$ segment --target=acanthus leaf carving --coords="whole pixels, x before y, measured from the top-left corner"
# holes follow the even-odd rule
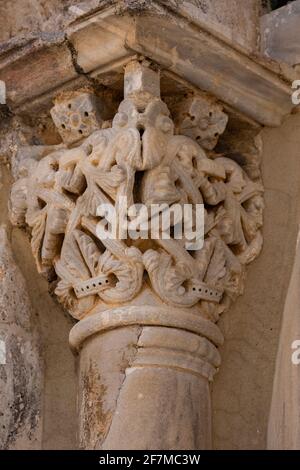
[[[56,296],[75,318],[83,318],[99,306],[105,308],[134,302],[136,297],[147,289],[157,302],[181,308],[194,307],[202,316],[216,321],[219,316],[242,291],[245,274],[245,266],[259,254],[262,244],[261,232],[263,205],[263,186],[258,180],[252,181],[237,162],[226,156],[211,152],[217,138],[210,139],[207,126],[203,138],[208,139],[210,152],[206,152],[191,136],[174,134],[175,127],[167,107],[156,94],[129,91],[112,122],[112,127],[95,130],[71,148],[63,147],[38,159],[33,151],[25,167],[22,159],[22,178],[13,185],[11,197],[11,219],[14,224],[24,225],[24,220],[32,230],[32,248],[39,270],[46,273],[53,268],[57,274]],[[205,204],[205,237],[203,249],[192,253],[186,250],[183,240],[161,240],[151,239],[144,243],[131,239],[97,239],[96,230],[98,220],[97,207],[103,203],[113,203],[118,213],[122,210],[122,199],[125,195],[129,205],[136,203],[153,204]],[[218,109],[213,108],[211,118],[221,133],[225,128],[227,117]],[[197,101],[197,111],[200,123],[201,112]],[[60,115],[56,111],[56,123]]]

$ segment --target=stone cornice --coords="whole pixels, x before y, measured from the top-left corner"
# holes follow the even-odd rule
[[[18,112],[48,108],[54,95],[62,90],[75,88],[84,84],[89,84],[122,90],[122,74],[124,65],[137,54],[146,56],[159,65],[163,73],[171,73],[173,81],[179,83],[186,82],[194,88],[206,91],[216,96],[220,101],[261,124],[271,126],[279,125],[283,117],[291,111],[292,105],[290,98],[291,90],[288,76],[280,74],[277,68],[261,58],[252,57],[240,46],[234,46],[222,37],[213,32],[211,26],[206,27],[195,18],[193,23],[184,8],[172,8],[172,2],[152,1],[141,15],[127,9],[116,9],[116,2],[106,2],[97,10],[84,14],[69,24],[66,34],[44,35],[12,43],[0,51],[0,79],[5,81],[7,86],[7,103],[12,111]]]

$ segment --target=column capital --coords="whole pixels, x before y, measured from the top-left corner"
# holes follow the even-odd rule
[[[19,178],[12,188],[10,209],[12,222],[19,225],[26,224],[31,228],[33,254],[40,272],[47,276],[55,285],[55,293],[62,304],[76,319],[82,319],[95,313],[123,306],[155,305],[159,308],[190,309],[192,313],[213,322],[217,321],[219,316],[242,291],[246,265],[259,254],[262,243],[261,231],[263,204],[263,188],[259,178],[251,178],[235,160],[213,150],[226,126],[228,119],[221,106],[202,96],[188,97],[173,109],[174,122],[167,106],[159,96],[159,72],[152,70],[147,64],[136,61],[125,67],[125,97],[112,121],[107,121],[106,103],[83,92],[68,93],[59,98],[51,114],[65,142],[55,148],[39,146],[19,150],[17,156]],[[203,248],[193,251],[184,231],[182,239],[164,237],[160,226],[158,237],[153,238],[152,227],[147,226],[147,232],[136,239],[127,232],[124,240],[119,234],[99,239],[98,225],[100,220],[106,225],[110,223],[107,215],[98,212],[99,207],[110,204],[118,217],[122,214],[124,198],[128,206],[143,204],[149,220],[153,223],[152,208],[164,204],[183,211],[188,203],[194,212],[197,205],[204,207],[204,235]],[[170,220],[170,230],[176,222]]]

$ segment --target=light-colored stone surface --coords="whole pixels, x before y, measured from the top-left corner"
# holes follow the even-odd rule
[[[289,80],[281,81],[277,75],[272,73],[267,64],[261,60],[257,62],[244,51],[240,51],[204,30],[196,28],[190,23],[182,24],[180,37],[178,33],[180,18],[176,9],[171,15],[162,14],[156,17],[152,15],[142,15],[136,23],[136,31],[134,35],[129,35],[127,42],[131,49],[153,60],[163,68],[203,91],[208,92],[233,108],[258,122],[268,126],[276,126],[280,125],[282,117],[288,114],[292,107],[290,98],[291,90],[288,84]]]
[[[18,35],[32,34],[32,32],[44,31],[51,32],[61,30],[65,23],[72,18],[80,16],[80,14],[96,8],[107,2],[96,0],[83,1],[77,0],[16,0],[12,2],[8,0],[2,0],[0,7],[0,41],[4,41]],[[240,5],[240,0],[176,0],[176,7],[184,8],[191,17],[200,20],[221,33],[230,40],[252,49],[257,48],[257,29],[259,10],[259,0],[249,0],[241,10]],[[149,5],[152,1],[136,0],[114,1],[116,11],[128,7],[132,13],[138,13]]]
[[[1,344],[0,377],[0,449],[40,449],[42,440],[43,416],[43,373],[44,369],[42,349],[39,334],[39,323],[29,295],[27,289],[27,284],[17,264],[15,255],[12,251],[13,245],[10,240],[11,234],[7,212],[7,197],[10,180],[6,166],[0,165],[0,172],[0,274],[0,338]]]
[[[196,358],[201,362],[201,357],[207,359],[209,354],[205,353],[204,339],[194,334],[173,328],[132,326],[108,331],[100,335],[94,335],[83,344],[80,356],[80,402],[81,424],[80,430],[81,446],[85,448],[97,449],[202,449],[211,447],[210,418],[211,413],[209,387],[207,380],[197,371]],[[215,348],[211,352],[217,366],[220,360]]]
[[[210,150],[214,149],[217,144],[220,135],[224,133],[228,120],[228,116],[223,111],[222,106],[207,98],[195,95],[178,102],[176,106],[171,110],[173,115],[177,133],[185,135],[194,139],[205,149]]]
[[[223,364],[215,379],[213,390],[213,407],[215,411],[213,417],[214,447],[219,448],[258,448],[262,449],[266,447],[266,432],[272,389],[272,385],[282,310],[292,267],[297,234],[299,190],[299,137],[300,125],[299,116],[293,116],[287,120],[281,130],[263,130],[264,153],[263,158],[263,173],[266,190],[265,226],[264,231],[265,242],[263,251],[258,260],[249,267],[245,295],[237,301],[232,311],[225,315],[221,323],[226,339],[225,343],[221,350]],[[36,272],[30,249],[29,242],[20,231],[14,231],[14,249],[30,289],[30,297],[36,309],[43,318],[44,326],[44,341],[48,342],[46,362],[49,373],[46,403],[48,410],[45,425],[46,440],[43,445],[48,448],[68,448],[75,447],[76,418],[75,411],[75,373],[72,355],[68,352],[67,337],[71,325],[48,295],[46,283]],[[1,209],[1,213],[4,217],[7,199],[3,194]],[[68,390],[68,394],[59,390],[62,386]]]
[[[222,14],[218,15],[217,27],[209,28],[206,13],[201,21],[187,12],[188,2],[166,2],[157,0],[149,2],[129,1],[121,2],[103,2],[88,15],[85,9],[71,21],[65,32],[60,30],[53,34],[14,38],[0,49],[0,79],[7,84],[7,103],[11,110],[28,114],[45,112],[54,96],[61,91],[91,84],[97,89],[113,89],[121,92],[123,67],[138,54],[153,60],[178,87],[183,82],[191,89],[207,91],[235,109],[265,125],[277,126],[292,107],[289,83],[295,78],[295,71],[289,66],[282,67],[275,63],[252,54],[220,33]],[[232,19],[237,15],[236,1],[232,0]],[[207,11],[204,0],[196,11]],[[225,16],[230,7],[221,9]],[[239,13],[245,13],[244,7]]]
[[[232,44],[239,45],[251,51],[256,51],[258,47],[259,16],[261,7],[261,0],[252,0],[242,1],[242,9],[241,6],[241,0],[170,0],[161,3],[173,4],[175,9],[182,9],[189,17],[193,21],[198,22],[206,28],[229,40]]]
[[[250,266],[244,295],[234,305],[229,313],[224,316],[219,324],[225,337],[224,345],[220,349],[222,360],[222,366],[214,381],[213,390],[213,423],[214,445],[216,449],[265,449],[267,429],[272,390],[272,386],[282,313],[294,259],[299,220],[300,198],[300,162],[299,158],[300,138],[300,116],[296,115],[287,119],[282,127],[276,130],[265,129],[262,133],[264,151],[262,166],[265,189],[264,238],[264,246],[260,257]]]
[[[82,91],[65,93],[54,100],[54,106],[50,111],[51,116],[63,141],[67,144],[72,144],[91,134],[102,126],[103,122],[108,116],[104,101],[99,99],[92,91],[86,90]]]
[[[39,271],[51,279],[57,276],[56,295],[65,308],[77,319],[81,319],[99,309],[104,310],[116,305],[131,304],[147,296],[154,296],[149,305],[164,304],[178,308],[192,307],[202,317],[216,322],[220,315],[243,290],[246,265],[259,254],[262,244],[261,232],[263,205],[263,187],[258,176],[253,182],[235,160],[211,153],[208,157],[195,138],[174,134],[174,126],[167,107],[160,98],[159,76],[146,65],[134,62],[125,68],[125,98],[121,103],[110,128],[93,132],[76,147],[55,149],[41,147],[41,159],[37,158],[37,147],[19,149],[18,179],[11,189],[11,221],[20,226],[27,224],[32,230],[31,246]],[[140,202],[146,205],[157,204],[179,205],[183,209],[185,203],[205,205],[204,247],[192,256],[188,251],[188,240],[164,239],[159,234],[157,242],[153,238],[144,245],[141,238],[129,244],[121,238],[130,238],[130,234],[113,234],[113,239],[101,237],[102,247],[95,241],[99,236],[96,220],[98,207],[111,201],[115,204],[117,216],[121,214],[124,196],[127,207]],[[56,125],[64,124],[64,115],[56,115]],[[224,122],[220,133],[225,130],[226,116],[222,114]],[[218,132],[210,148],[217,144]],[[134,181],[139,171],[139,187]],[[142,278],[147,273],[147,284]],[[213,104],[211,114],[216,111]],[[198,241],[194,237],[189,243]]]

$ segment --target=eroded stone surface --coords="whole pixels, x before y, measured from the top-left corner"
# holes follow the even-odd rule
[[[50,112],[53,120],[63,140],[67,144],[71,144],[88,136],[102,126],[103,122],[108,115],[104,102],[97,97],[94,93],[86,91],[66,93],[57,98],[56,98],[54,106]]]
[[[220,135],[222,135],[225,130],[228,120],[228,116],[222,111],[222,106],[215,103],[210,99],[196,95],[187,98],[178,103],[173,111],[173,116],[175,113],[175,122],[177,133],[185,135],[192,138],[205,149],[212,150],[216,145]]]
[[[12,449],[41,448],[42,412],[42,369],[43,363],[34,314],[28,296],[24,279],[14,261],[5,228],[1,226],[0,231],[0,334],[1,350],[0,373],[0,443],[2,449]]]
[[[185,348],[188,343],[196,345],[201,339],[196,335],[176,329],[137,326],[129,328],[119,328],[99,336],[92,337],[84,344],[80,357],[80,399],[81,425],[80,434],[82,447],[92,449],[196,449],[211,448],[210,419],[210,407],[209,386],[207,380],[199,374],[190,372],[190,365],[193,361],[193,355],[182,353],[181,347]],[[174,359],[181,360],[181,353],[186,359],[185,365],[175,367]],[[169,351],[168,363],[163,361]],[[165,338],[170,341],[165,349]],[[179,337],[181,345],[176,344]]]

